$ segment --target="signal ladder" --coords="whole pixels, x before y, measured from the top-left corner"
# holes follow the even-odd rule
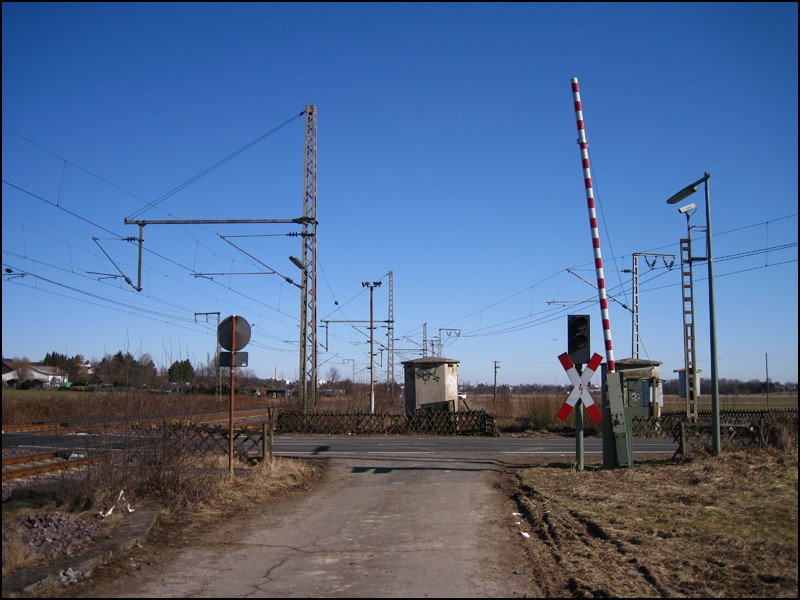
[[[685,382],[687,419],[691,422],[696,422],[698,415],[698,391],[696,387],[696,374],[695,333],[693,291],[693,278],[692,265],[691,238],[685,238],[680,240],[684,331],[685,375]]]

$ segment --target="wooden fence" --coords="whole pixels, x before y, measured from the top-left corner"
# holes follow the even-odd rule
[[[494,436],[497,432],[493,416],[483,411],[450,412],[438,411],[417,411],[412,413],[394,414],[368,413],[304,413],[300,411],[289,411],[278,414],[276,426],[276,433],[335,434],[391,434],[412,435],[416,434],[435,435]]]
[[[202,424],[195,425],[175,424],[166,428],[165,435],[165,440],[178,445],[183,449],[192,452],[214,452],[228,455],[230,447],[230,430],[228,426]],[[272,432],[269,421],[251,423],[234,428],[234,454],[244,460],[262,460],[268,456],[271,460],[273,443],[272,438]]]
[[[720,441],[723,446],[731,449],[763,446],[767,444],[774,444],[782,428],[787,428],[797,434],[797,409],[773,409],[771,410],[729,410],[720,412]],[[634,417],[632,425],[634,437],[671,437],[678,445],[677,455],[682,455],[689,451],[711,446],[712,438],[712,412],[700,412],[696,422],[688,422],[684,413],[667,414],[660,417]]]
[[[270,409],[270,419],[252,422],[234,427],[234,453],[243,459],[260,460],[272,455],[272,433],[337,434],[368,435],[372,434],[494,436],[497,432],[493,417],[484,411],[452,412],[420,411],[398,415],[361,413],[304,413],[300,411],[288,411],[279,413],[276,420]],[[230,446],[230,426],[204,424],[172,423],[165,428],[165,435],[168,440],[192,452],[213,452],[228,454]]]
[[[281,411],[276,417],[270,408],[268,419],[237,426],[234,431],[234,450],[242,458],[262,459],[272,453],[272,432],[283,434],[289,433],[339,435],[373,435],[378,434],[421,435],[495,436],[499,434],[493,416],[483,410],[460,412],[421,411],[399,414],[367,413],[304,413],[300,411]],[[790,427],[797,431],[797,409],[792,409],[723,411],[720,415],[720,430],[723,443],[730,447],[744,447],[764,444],[772,440],[778,427]],[[665,414],[659,417],[634,417],[632,423],[633,437],[670,437],[680,444],[678,454],[711,443],[711,412],[699,413],[697,423],[687,423],[684,413]],[[172,440],[193,451],[213,451],[227,454],[229,450],[230,431],[228,426],[204,424],[173,424],[167,427],[167,434]]]
[[[728,410],[720,412],[720,424],[721,430],[727,427],[740,428],[769,429],[778,421],[794,418],[796,423],[798,409],[765,409],[763,410]],[[632,422],[634,437],[670,437],[674,436],[681,422],[686,422],[686,413],[670,413],[655,417],[633,417]],[[712,412],[698,412],[697,425],[701,428],[710,427],[712,420]]]

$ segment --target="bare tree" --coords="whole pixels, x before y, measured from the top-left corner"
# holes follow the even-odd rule
[[[11,366],[17,371],[17,388],[24,382],[33,378],[33,374],[30,368],[30,360],[26,357],[19,358],[15,357],[11,362]]]
[[[336,366],[331,366],[327,372],[326,379],[330,384],[335,385],[341,378],[341,374],[339,370]]]

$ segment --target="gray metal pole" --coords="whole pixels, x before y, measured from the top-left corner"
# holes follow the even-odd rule
[[[370,414],[374,414],[375,396],[375,389],[374,385],[375,381],[374,374],[374,311],[373,294],[374,286],[370,286]]]
[[[307,322],[307,304],[308,296],[307,291],[308,273],[304,268],[302,275],[303,279],[301,289],[300,341],[299,389],[301,409],[304,414],[307,410],[307,359],[308,355]]]
[[[632,358],[637,359],[639,358],[639,311],[638,288],[638,253],[633,253],[633,299],[632,322]]]
[[[497,379],[498,361],[494,361],[494,377],[493,400],[493,407],[495,411],[496,409],[496,399],[497,383]]]
[[[234,423],[235,407],[234,409],[235,397],[234,384],[235,380],[236,348],[236,315],[231,315],[231,355],[230,378],[229,424],[229,450],[228,454],[229,474],[230,479],[234,477],[233,457],[234,455]]]
[[[583,402],[579,399],[575,407],[576,449],[576,468],[579,472],[584,470],[584,429],[583,406]],[[579,375],[582,373],[582,365],[576,365],[576,369]]]
[[[766,379],[766,404],[769,408],[769,399],[770,389],[769,380],[768,359],[768,355],[766,352],[765,355]]]
[[[715,303],[714,286],[712,242],[711,212],[709,184],[710,172],[705,172],[705,197],[706,219],[707,226],[706,231],[707,255],[709,287],[709,310],[710,332],[712,403],[712,450],[714,455],[719,455],[721,451],[720,428],[719,388],[718,381],[718,364],[716,334]]]

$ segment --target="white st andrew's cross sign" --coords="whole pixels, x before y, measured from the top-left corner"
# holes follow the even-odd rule
[[[574,387],[564,404],[556,416],[561,420],[565,421],[577,403],[579,399],[583,401],[591,418],[596,422],[600,421],[602,418],[600,411],[591,396],[588,389],[588,382],[602,362],[602,356],[597,353],[594,354],[582,374],[579,375],[575,366],[567,353],[562,353],[558,358],[561,363]]]

